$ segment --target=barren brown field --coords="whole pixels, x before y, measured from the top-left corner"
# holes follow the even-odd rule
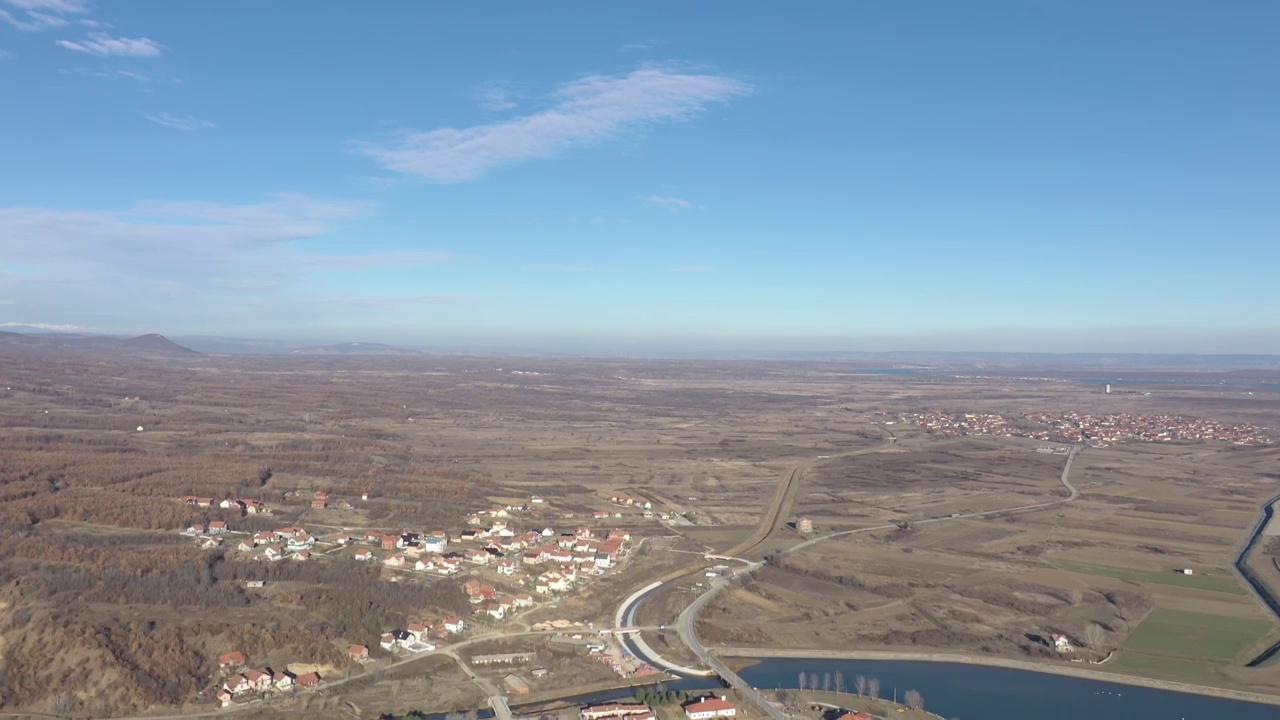
[[[99,357],[5,350],[0,383],[0,708],[130,715],[167,709],[211,709],[221,677],[216,656],[237,649],[256,667],[320,666],[343,685],[296,703],[356,703],[362,713],[476,706],[478,687],[420,706],[452,675],[447,663],[411,661],[401,677],[378,645],[379,634],[422,618],[474,617],[461,584],[472,577],[511,595],[527,588],[487,567],[444,578],[358,563],[352,546],[320,544],[308,562],[265,563],[234,544],[259,531],[298,525],[322,539],[336,533],[462,530],[469,514],[488,508],[516,506],[511,523],[524,530],[625,529],[635,538],[620,566],[554,602],[542,602],[514,622],[474,620],[483,632],[503,632],[555,620],[608,623],[621,599],[657,577],[688,577],[644,607],[641,624],[671,623],[712,554],[750,541],[785,477],[798,468],[798,486],[779,523],[809,517],[817,533],[894,523],[904,528],[844,537],[790,556],[718,601],[705,618],[705,638],[724,645],[927,647],[1020,656],[1047,654],[1028,636],[1059,632],[1084,645],[1090,622],[1106,629],[1087,658],[1118,649],[1108,668],[1252,688],[1275,687],[1270,666],[1245,671],[1241,663],[1274,638],[1268,617],[1229,572],[1231,560],[1265,500],[1277,492],[1276,449],[1212,443],[1127,443],[1084,451],[1073,474],[1080,500],[1040,512],[913,526],[916,521],[1059,499],[1062,456],[1037,453],[1038,441],[1003,437],[942,438],[898,418],[915,412],[1173,412],[1225,421],[1275,423],[1280,391],[1248,395],[1205,386],[1168,386],[1151,395],[1102,396],[1090,386],[1060,380],[859,374],[845,364],[726,361],[638,361],[515,358]],[[1202,626],[1217,621],[1223,638],[1206,658],[1197,647],[1161,644],[1169,629]],[[225,521],[234,540],[206,549],[180,530]],[[789,524],[771,532],[753,556],[775,552],[801,540]],[[1259,575],[1280,586],[1275,542],[1255,554]],[[223,497],[260,501],[271,515],[250,515],[215,505]],[[688,657],[670,631],[651,634],[654,646],[680,660]],[[361,668],[347,658],[348,644],[369,645],[374,663]],[[620,494],[651,503],[649,513],[609,501]],[[210,508],[185,503],[183,496],[215,498]],[[312,507],[317,491],[328,494],[326,507]]]

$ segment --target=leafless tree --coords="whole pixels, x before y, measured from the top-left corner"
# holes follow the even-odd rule
[[[866,677],[862,675],[858,675],[855,679],[855,688],[858,696],[863,696],[867,694],[868,685],[868,681]]]
[[[66,693],[57,693],[52,696],[49,706],[51,713],[58,716],[62,716],[67,714],[71,711],[75,704],[74,697]]]
[[[878,698],[880,690],[880,682],[878,678],[874,677],[868,677],[866,683],[866,693],[869,697]]]
[[[914,689],[908,689],[904,695],[904,703],[910,708],[916,710],[923,710],[924,706],[924,699],[922,694],[918,691]]]
[[[1099,650],[1105,637],[1105,631],[1098,623],[1091,622],[1086,625],[1084,632],[1084,639],[1087,647],[1093,650]]]
[[[823,678],[823,692],[830,692],[831,684],[832,677],[830,671],[824,673]]]
[[[838,693],[843,693],[846,689],[844,683],[844,677],[842,671],[837,670],[834,676],[835,691]]]
[[[818,687],[819,681],[818,677],[815,671],[809,674],[809,685],[810,689],[816,691]]]
[[[798,686],[801,691],[805,690],[806,686],[806,676],[805,672],[801,671],[798,676]]]

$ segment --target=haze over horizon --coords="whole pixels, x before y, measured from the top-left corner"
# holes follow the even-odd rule
[[[73,0],[0,0],[0,159],[0,327],[29,326],[98,333],[328,339],[396,344],[714,350],[971,350],[1033,352],[1280,353],[1280,298],[1275,291],[1280,102],[1272,92],[1280,50],[1273,41],[1280,5],[1262,2],[886,5],[745,3],[456,7],[391,2],[371,7],[232,1],[215,4]]]

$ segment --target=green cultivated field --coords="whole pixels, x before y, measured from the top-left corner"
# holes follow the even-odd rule
[[[1246,589],[1240,586],[1234,577],[1228,577],[1197,575],[1183,575],[1175,573],[1171,570],[1163,571],[1146,571],[1061,561],[1055,566],[1068,571],[1096,575],[1138,582],[1197,588],[1205,590],[1242,595],[1247,594]]]
[[[1171,658],[1149,654],[1124,651],[1115,660],[1103,667],[1118,670],[1126,670],[1143,675],[1166,676],[1199,683],[1212,683],[1219,675],[1212,666],[1200,661]]]
[[[1126,645],[1128,649],[1173,656],[1222,660],[1232,660],[1271,633],[1273,625],[1265,621],[1181,611],[1157,609],[1130,634]]]

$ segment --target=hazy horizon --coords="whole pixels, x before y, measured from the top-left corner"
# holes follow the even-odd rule
[[[455,7],[390,2],[373,9],[299,2],[198,4],[93,0],[0,0],[0,92],[9,102],[0,119],[0,327],[34,325],[97,333],[327,338],[401,345],[516,345],[542,348],[825,351],[860,350],[1183,353],[1280,353],[1280,298],[1273,289],[1280,256],[1273,191],[1280,179],[1280,100],[1268,92],[1280,55],[1271,33],[1280,17],[1275,3],[1079,3],[1047,5],[987,1],[929,8],[833,3],[788,7],[765,3]]]
[[[141,330],[95,333],[63,327],[14,326],[10,323],[0,329],[35,335],[99,335],[124,338],[156,333],[178,342],[236,343],[306,347],[351,344],[383,345],[395,348],[451,352],[459,350],[528,351],[552,354],[593,355],[627,355],[661,357],[730,355],[737,354],[780,355],[883,353],[1102,355],[1245,355],[1280,356],[1280,348],[1258,341],[1257,336],[1212,335],[1202,343],[1182,332],[1172,333],[1156,328],[1128,328],[1102,339],[1082,340],[1078,333],[1032,333],[1009,331],[959,336],[830,338],[798,337],[781,338],[641,337],[526,335],[441,336],[437,337],[371,335],[357,332],[350,335],[323,337],[292,334],[268,335]]]

